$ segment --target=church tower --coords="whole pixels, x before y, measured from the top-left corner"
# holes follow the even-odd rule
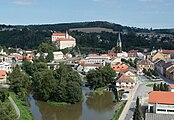
[[[118,37],[116,47],[116,51],[118,52],[122,52],[122,45],[120,33],[119,32]]]

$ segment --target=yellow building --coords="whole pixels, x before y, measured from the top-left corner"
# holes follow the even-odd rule
[[[165,61],[167,61],[165,60],[170,58],[170,54],[166,54],[160,52],[156,53],[152,58],[152,61],[154,61],[158,59],[160,59]]]

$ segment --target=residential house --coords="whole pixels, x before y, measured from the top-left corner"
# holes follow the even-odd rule
[[[54,61],[55,61],[59,60],[64,59],[64,54],[60,51],[56,52],[53,52],[54,57]]]
[[[118,62],[117,64],[113,65],[111,65],[111,67],[117,74],[120,73],[126,73],[124,72],[128,71],[128,65],[127,65],[123,63]]]
[[[166,78],[167,78],[174,81],[174,65],[171,66],[166,69]]]
[[[116,86],[120,88],[134,88],[136,84],[136,83],[132,78],[125,74],[122,74],[121,76],[117,78],[115,82],[116,82]]]
[[[131,78],[136,82],[137,82],[138,78],[137,71],[134,69],[129,67],[128,71],[124,73]]]
[[[1,62],[0,65],[0,70],[4,70],[8,73],[11,73],[12,71],[12,64],[10,63],[5,62]]]
[[[85,59],[85,64],[101,64],[110,63],[111,62],[111,58],[108,56],[102,56],[95,55],[87,57]]]
[[[119,52],[121,53],[117,53],[117,57],[123,58],[127,58],[128,57],[128,53],[126,52]]]
[[[170,54],[166,54],[161,52],[157,52],[153,57],[152,55],[152,61],[154,61],[159,58],[160,59],[166,61],[164,60],[170,59]]]
[[[174,59],[174,50],[162,50],[162,53],[166,54],[170,54],[170,58],[173,59]]]
[[[128,52],[128,58],[132,59],[133,60],[139,56],[137,56],[138,50],[131,50],[129,51]]]
[[[147,60],[142,60],[137,63],[138,74],[139,72],[140,74],[144,71],[142,70],[145,69],[147,70],[152,69],[153,71],[153,63],[149,60],[145,59]]]
[[[94,69],[104,66],[101,64],[86,64],[82,65],[82,67],[80,65],[77,69],[80,71],[84,72],[84,73],[88,73],[90,70],[94,70]],[[80,70],[80,66],[82,68],[81,70]]]
[[[6,83],[7,82],[6,79],[7,75],[5,70],[0,70],[0,83]]]
[[[162,75],[164,74],[164,68],[163,70],[165,63],[165,61],[160,59],[156,59],[156,61],[154,63],[154,70]]]
[[[174,66],[174,61],[167,62],[163,65],[163,74],[166,77],[166,72],[167,72],[167,70],[169,70],[168,72],[168,75],[169,75],[169,72],[172,72],[170,71],[171,70],[170,68],[171,68],[172,66]],[[169,77],[169,76],[168,77]]]
[[[121,63],[121,58],[117,57],[113,58],[111,61],[111,65],[114,65],[118,63]]]
[[[174,92],[158,91],[153,91],[149,93],[148,106],[148,112],[159,114],[174,114]]]

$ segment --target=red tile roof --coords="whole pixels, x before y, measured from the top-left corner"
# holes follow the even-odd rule
[[[115,69],[115,72],[122,72],[123,73],[127,71],[128,70],[128,66],[124,64],[120,63],[115,64],[117,65],[113,65],[111,66],[114,71]]]
[[[65,36],[67,34],[63,33],[53,33],[52,36]]]
[[[174,84],[169,84],[169,87],[172,89],[174,89]]]
[[[138,64],[143,65],[150,65],[152,63],[150,61],[146,60],[140,60],[142,61],[138,62]]]
[[[168,73],[170,73],[174,71],[174,66],[173,66],[165,71]]]
[[[165,104],[174,104],[174,92],[170,92],[158,91],[153,91],[149,93],[149,97],[148,102],[151,103],[156,104],[154,103]]]
[[[4,70],[0,70],[0,75],[6,75],[6,71]]]
[[[174,54],[174,50],[163,50],[161,51],[165,54]]]
[[[57,38],[56,41],[75,41],[75,39],[73,38]]]
[[[118,55],[115,53],[108,53],[107,56],[112,57]]]
[[[31,59],[27,56],[18,56],[18,59],[20,60],[27,59],[25,60],[29,60]]]
[[[129,82],[134,83],[135,81],[130,77],[125,74],[124,74],[117,80],[115,81],[118,82]]]

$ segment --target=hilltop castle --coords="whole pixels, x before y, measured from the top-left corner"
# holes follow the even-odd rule
[[[61,49],[63,49],[71,47],[75,47],[76,45],[76,39],[69,35],[67,31],[66,33],[53,33],[52,36],[52,42],[56,44],[56,46],[57,46]]]

